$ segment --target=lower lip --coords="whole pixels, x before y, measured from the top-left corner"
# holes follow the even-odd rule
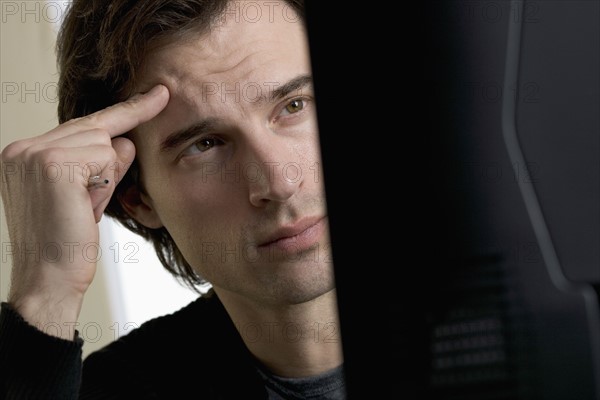
[[[322,218],[318,222],[295,236],[283,238],[267,244],[259,246],[257,249],[260,251],[271,251],[276,250],[283,253],[298,253],[312,248],[321,238],[326,226],[326,218]]]

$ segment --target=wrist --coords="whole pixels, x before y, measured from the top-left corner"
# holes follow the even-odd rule
[[[13,296],[9,297],[8,302],[13,308],[28,323],[46,334],[68,340],[74,340],[74,331],[72,328],[77,321],[83,300],[83,296],[74,294],[68,295],[52,292],[48,293],[42,292],[37,293],[24,296]]]

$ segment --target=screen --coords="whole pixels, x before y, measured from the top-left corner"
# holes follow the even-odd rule
[[[323,2],[307,2],[307,15],[336,278],[350,399],[375,394],[398,398],[449,399],[600,399],[600,89],[600,3],[596,1],[430,1],[402,5],[397,13],[382,4],[326,8]]]

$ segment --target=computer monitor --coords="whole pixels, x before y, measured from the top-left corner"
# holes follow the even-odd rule
[[[399,13],[382,4],[337,4],[329,11],[321,1],[306,4],[331,233],[350,399],[376,393],[375,398],[600,400],[600,23],[600,2],[594,1],[429,1],[401,4]]]

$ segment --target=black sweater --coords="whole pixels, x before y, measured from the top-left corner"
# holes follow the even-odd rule
[[[3,303],[0,315],[0,399],[221,399],[264,399],[268,397],[264,382],[257,369],[254,359],[247,349],[224,308],[216,296],[198,299],[175,313],[152,320],[86,358],[82,365],[82,340],[68,341],[47,335],[26,323],[8,304]]]

